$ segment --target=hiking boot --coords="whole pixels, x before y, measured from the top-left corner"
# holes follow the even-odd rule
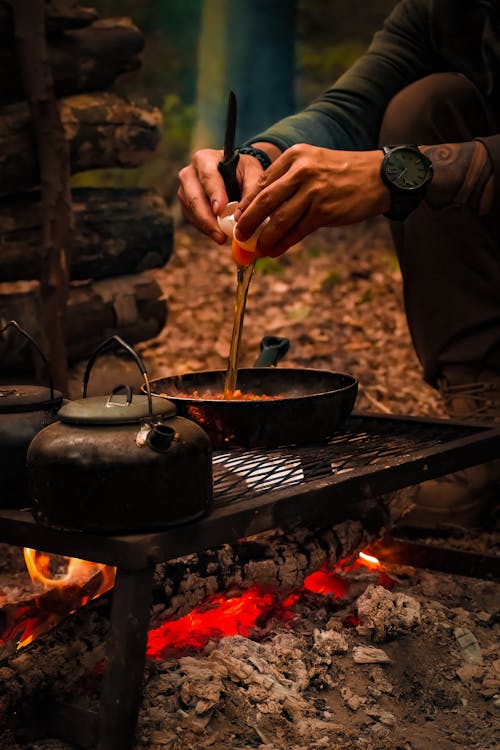
[[[453,526],[468,527],[477,525],[486,519],[490,511],[497,505],[500,494],[500,459],[472,467],[416,485],[414,499],[415,507],[404,519],[404,525],[430,529]],[[439,388],[448,415],[457,421],[490,424],[500,423],[500,373],[492,370],[474,371],[470,368],[454,366],[445,369],[438,383]]]
[[[446,411],[451,418],[462,421],[469,421],[482,422],[490,424],[500,423],[500,373],[492,369],[474,370],[469,367],[451,366],[444,369],[442,374],[437,383]]]

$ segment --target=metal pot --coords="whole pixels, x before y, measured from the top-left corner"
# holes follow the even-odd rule
[[[176,408],[170,401],[152,396],[146,369],[139,355],[118,336],[113,336],[98,347],[88,362],[83,381],[83,398],[69,403],[60,410],[58,421],[40,432],[31,444],[28,453],[28,468],[32,483],[35,518],[44,525],[92,532],[119,533],[156,530],[195,520],[208,512],[212,504],[212,470],[210,441],[204,431],[191,421],[176,416]],[[96,357],[113,342],[117,342],[132,356],[142,373],[146,395],[133,395],[129,387],[117,386],[109,397],[87,397],[87,384]]]
[[[223,391],[226,372],[222,370],[198,372],[152,380],[151,384],[152,392],[175,403],[178,412],[195,421],[206,430],[215,448],[229,443],[249,447],[270,447],[287,444],[304,444],[324,440],[342,425],[354,407],[358,386],[357,380],[348,374],[316,369],[259,367],[238,369],[237,387],[243,392],[277,397],[272,399],[224,400],[219,397]],[[261,353],[256,364],[273,364],[287,349],[288,340],[277,337],[265,337],[261,343]]]
[[[26,461],[26,457],[29,445],[37,433],[56,419],[58,410],[62,404],[62,394],[54,390],[51,380],[48,387],[40,385],[0,385],[0,508],[18,508],[27,507],[30,503],[30,497]],[[46,357],[29,333],[12,319],[0,330],[0,334],[12,327],[24,336],[46,365]]]

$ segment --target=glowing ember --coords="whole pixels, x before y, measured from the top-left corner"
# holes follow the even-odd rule
[[[347,593],[348,585],[346,581],[339,577],[337,568],[331,571],[321,569],[310,574],[304,581],[303,588],[308,591],[319,594],[326,595],[331,595],[335,598],[342,598]]]
[[[236,596],[221,595],[214,597],[204,604],[195,608],[187,615],[177,620],[168,621],[158,628],[149,632],[147,648],[148,657],[156,660],[163,658],[170,652],[189,649],[201,649],[211,640],[239,634],[247,637],[256,626],[262,625],[274,615],[278,615],[283,619],[289,619],[293,615],[285,610],[284,603],[279,601],[277,592],[263,591],[257,585]]]

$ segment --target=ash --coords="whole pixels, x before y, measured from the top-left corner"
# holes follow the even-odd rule
[[[208,645],[204,651],[149,665],[144,702],[140,718],[137,748],[152,750],[191,750],[214,749],[309,750],[325,748],[340,750],[462,750],[498,748],[500,721],[499,584],[402,568],[392,568],[388,571],[396,584],[391,592],[377,584],[377,574],[351,573],[351,595],[341,602],[312,594],[298,606],[296,620],[261,633],[258,641],[236,635]],[[358,627],[346,627],[346,621],[354,622],[352,615],[357,615]]]
[[[341,600],[309,593],[294,608],[295,618],[285,624],[271,620],[251,638],[236,636],[209,643],[202,652],[179,654],[147,665],[144,697],[137,733],[136,750],[313,750],[317,748],[352,750],[497,750],[500,727],[500,584],[474,579],[393,566],[385,569],[384,586],[392,579],[392,589],[380,586],[380,573],[357,569],[343,575],[349,584],[347,595]],[[53,739],[21,744],[5,732],[0,735],[1,750],[72,750],[72,746]]]

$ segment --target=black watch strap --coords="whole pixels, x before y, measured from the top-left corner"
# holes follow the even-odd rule
[[[265,171],[271,164],[271,159],[266,152],[261,149],[250,146],[243,146],[238,148],[239,154],[244,154],[252,156],[256,158],[259,162]]]

